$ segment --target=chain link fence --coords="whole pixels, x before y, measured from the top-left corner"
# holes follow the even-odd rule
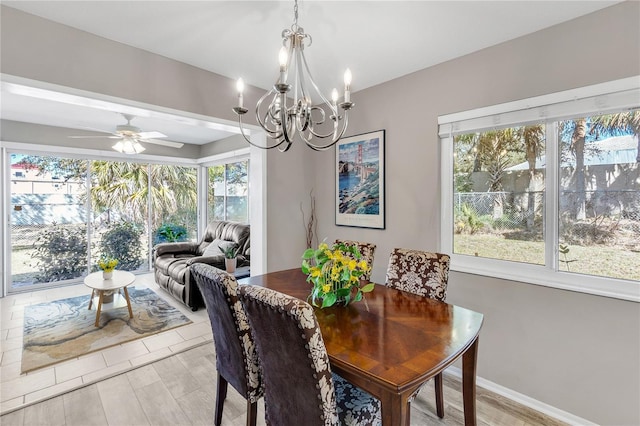
[[[596,244],[622,244],[640,247],[640,190],[600,190],[579,192],[566,190],[561,192],[559,203],[561,241],[568,243],[585,245]],[[454,193],[455,224],[457,233],[502,233],[506,232],[515,233],[519,232],[528,234],[533,239],[542,238],[544,207],[544,194],[541,190],[534,192],[478,192]]]

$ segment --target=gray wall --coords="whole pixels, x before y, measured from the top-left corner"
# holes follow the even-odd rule
[[[269,152],[267,159],[267,218],[268,271],[298,266],[305,242],[300,203],[308,210],[310,189],[316,194],[320,239],[340,237],[370,241],[378,245],[373,279],[383,281],[388,255],[393,246],[436,250],[439,231],[439,159],[436,116],[640,74],[638,19],[639,2],[618,5],[597,13],[353,94],[357,106],[353,113],[349,135],[385,128],[387,132],[387,230],[367,230],[334,226],[334,151],[317,153],[296,145],[288,153]],[[453,272],[450,278],[449,301],[484,313],[486,320],[480,339],[479,376],[600,424],[640,424],[639,410],[640,304]],[[229,105],[235,105],[234,83],[230,79],[32,16],[2,6],[1,71],[6,73],[234,121]],[[250,87],[244,98],[249,105],[256,102],[262,91]]]
[[[246,149],[249,145],[241,135],[235,135],[230,137],[203,145],[200,148],[199,154],[198,158],[203,158],[236,150],[242,149]]]
[[[386,128],[386,151],[387,227],[385,231],[335,227],[333,218],[334,200],[332,154],[316,156],[316,187],[320,237],[357,239],[378,244],[372,279],[383,283],[389,252],[395,247],[434,250],[438,248],[440,205],[439,149],[437,134],[437,116],[632,76],[640,75],[640,2],[626,2],[587,16],[358,92],[353,96],[357,106],[351,117],[350,135]],[[450,277],[448,301],[483,313],[486,321],[480,337],[478,375],[484,378],[589,420],[602,424],[640,424],[640,304],[539,286],[453,272]]]

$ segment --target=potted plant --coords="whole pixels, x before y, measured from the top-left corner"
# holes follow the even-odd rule
[[[223,253],[225,257],[225,268],[228,273],[234,273],[236,268],[237,256],[240,249],[239,247],[229,246],[225,248],[218,246]]]
[[[116,258],[102,257],[98,262],[98,266],[103,272],[103,279],[105,280],[112,279],[113,271],[119,262]]]
[[[313,289],[308,299],[312,305],[324,308],[338,304],[347,305],[351,302],[356,302],[362,300],[364,293],[371,292],[376,286],[372,283],[366,283],[361,282],[362,275],[370,270],[371,266],[364,260],[356,246],[348,246],[343,243],[338,243],[330,247],[324,242],[316,249],[310,248],[305,251],[302,257],[302,272],[307,275],[307,282],[313,283]]]

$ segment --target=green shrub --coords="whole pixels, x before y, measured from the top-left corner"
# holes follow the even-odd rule
[[[155,232],[154,240],[154,244],[165,242],[173,242],[186,241],[188,235],[186,227],[170,223],[167,223],[160,226]]]
[[[86,225],[59,225],[54,223],[39,234],[33,244],[34,251],[33,257],[36,261],[32,266],[38,270],[35,278],[37,282],[47,282],[60,281],[80,277],[87,269],[87,233]]]
[[[477,212],[472,208],[468,204],[464,203],[456,214],[455,221],[455,232],[459,234],[463,233],[474,234],[484,227],[484,224]]]
[[[141,255],[142,249],[142,244],[141,240],[142,232],[137,226],[130,222],[122,221],[111,225],[107,231],[102,236],[99,249],[101,257],[117,259],[119,261],[117,269],[130,271],[138,268],[144,261]]]

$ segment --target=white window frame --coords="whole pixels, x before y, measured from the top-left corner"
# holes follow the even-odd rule
[[[225,165],[244,161],[248,162],[249,183],[248,194],[247,218],[248,224],[251,224],[251,187],[250,183],[251,171],[251,167],[250,148],[244,148],[239,150],[233,151],[218,155],[205,158],[200,160],[199,163],[202,167],[203,171],[202,182],[203,186],[202,189],[204,196],[201,198],[204,203],[202,211],[205,229],[208,221],[213,219],[208,218],[208,187],[209,183],[208,168],[220,165]],[[226,214],[226,200],[227,196],[225,190],[225,216]],[[226,174],[225,176],[225,189],[226,187]]]
[[[640,75],[628,78],[532,98],[438,117],[441,159],[441,215],[440,252],[451,253],[451,270],[468,273],[505,279],[631,301],[640,302],[640,282],[560,271],[558,267],[558,256],[556,244],[558,240],[558,170],[557,166],[558,150],[557,133],[550,123],[580,116],[600,115],[637,107],[640,102]],[[516,126],[535,122],[547,124],[545,184],[545,265],[538,265],[478,257],[453,253],[453,193],[453,144],[455,135],[501,127]]]

